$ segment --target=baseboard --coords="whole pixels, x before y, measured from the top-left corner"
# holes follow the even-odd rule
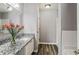
[[[39,44],[58,44],[56,43],[51,43],[43,42],[39,42]]]

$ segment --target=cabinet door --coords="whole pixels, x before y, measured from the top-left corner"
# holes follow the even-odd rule
[[[25,46],[24,50],[25,48],[26,52],[25,54],[29,55],[33,52],[34,48],[34,43],[33,39]]]
[[[17,55],[31,55],[32,51],[33,53],[34,47],[34,40],[32,39],[25,47],[21,49],[22,50],[18,52]]]

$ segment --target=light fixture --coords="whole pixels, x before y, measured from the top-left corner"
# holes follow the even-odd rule
[[[7,7],[8,12],[9,11],[12,11],[12,7]]]
[[[20,4],[18,3],[8,3],[8,5],[16,9],[19,9],[20,8]]]
[[[19,8],[20,7],[19,4],[14,4],[15,9],[16,8]]]
[[[47,4],[46,3],[45,8],[50,8],[51,6],[51,4]]]

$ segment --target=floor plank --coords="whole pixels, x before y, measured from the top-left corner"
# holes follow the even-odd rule
[[[58,47],[55,45],[53,45],[49,44],[51,45],[47,44],[40,44],[38,48],[38,52],[32,55],[57,55],[58,53]]]

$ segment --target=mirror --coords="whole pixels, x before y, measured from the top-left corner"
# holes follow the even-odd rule
[[[21,24],[20,20],[21,20],[20,16],[21,18],[21,4],[15,3],[0,3],[0,33],[9,33],[5,30],[2,30],[2,25],[8,22],[11,22],[15,24]]]

